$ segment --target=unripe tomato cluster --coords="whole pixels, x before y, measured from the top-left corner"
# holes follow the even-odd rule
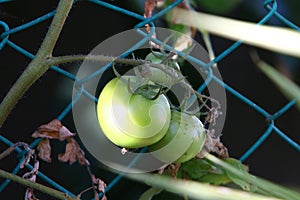
[[[205,142],[206,136],[205,130],[200,120],[195,116],[184,113],[179,111],[171,110],[168,98],[163,94],[152,100],[140,94],[135,94],[130,91],[128,87],[128,82],[132,81],[136,81],[137,78],[133,76],[124,76],[121,78],[114,78],[106,84],[101,93],[98,100],[97,113],[100,126],[103,132],[111,142],[120,147],[129,148],[138,148],[147,146],[153,156],[165,163],[179,163],[187,161],[193,158],[203,147]],[[156,69],[155,73],[159,73]]]

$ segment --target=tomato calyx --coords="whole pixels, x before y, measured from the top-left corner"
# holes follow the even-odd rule
[[[159,95],[163,94],[163,88],[162,86],[157,84],[141,83],[140,84],[137,88],[132,88],[131,86],[131,82],[129,78],[128,81],[128,89],[130,93],[138,95],[141,95],[150,100],[154,100],[158,98],[159,96]]]

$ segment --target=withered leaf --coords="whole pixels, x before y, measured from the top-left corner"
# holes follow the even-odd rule
[[[23,178],[28,180],[32,182],[36,182],[36,177],[39,167],[39,161],[36,161],[34,164],[34,165],[33,169],[29,172],[26,173],[22,176]]]
[[[152,16],[152,12],[154,8],[155,8],[157,4],[157,0],[145,0],[144,9],[144,17],[146,18],[150,18]]]
[[[53,120],[47,124],[42,125],[39,127],[37,129],[32,135],[32,137],[37,138],[43,138],[54,139],[58,139],[61,141],[65,140],[67,138],[75,136],[75,133],[71,133],[66,127],[62,125],[60,121],[56,119]]]
[[[177,163],[179,164],[172,164],[168,166],[168,170],[172,176],[172,177],[176,177],[179,169],[181,165],[181,163]]]
[[[97,179],[94,175],[90,176],[92,177],[92,181],[96,190],[99,192],[102,192],[103,194],[103,196],[101,200],[107,200],[107,197],[105,195],[105,189],[107,186],[105,182],[98,178]],[[98,195],[99,194],[95,194],[95,199],[97,199]]]
[[[75,139],[71,138],[69,138],[68,137],[66,146],[65,151],[65,153],[61,154],[58,155],[58,159],[62,162],[68,162],[68,160],[71,165],[75,162],[78,161],[79,164],[82,165],[89,165],[89,163],[87,159],[85,158],[85,154],[84,152],[79,146]]]
[[[35,151],[33,149],[27,148],[27,153],[25,157],[25,158],[20,165],[20,167],[22,170],[25,166],[26,165],[28,164],[35,153]]]
[[[33,189],[31,188],[27,188],[26,193],[25,191],[25,196],[24,200],[38,200],[40,199],[36,198],[33,192]]]
[[[51,149],[50,142],[48,138],[43,138],[39,143],[37,147],[38,152],[39,150],[38,156],[43,160],[50,163],[51,161]]]

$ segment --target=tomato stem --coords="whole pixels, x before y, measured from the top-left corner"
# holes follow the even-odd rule
[[[34,59],[30,63],[26,69],[12,87],[3,100],[0,105],[0,128],[7,118],[9,114],[18,101],[34,82],[40,78],[51,66],[51,64],[47,63],[47,58],[51,56],[55,45],[62,29],[64,23],[73,4],[73,0],[61,0],[57,6],[57,10],[49,29]]]

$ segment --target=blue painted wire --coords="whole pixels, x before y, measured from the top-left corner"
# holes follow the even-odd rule
[[[52,180],[41,172],[40,171],[37,173],[37,177],[38,176],[54,187],[63,192],[71,196],[75,196],[75,195],[67,190],[63,187],[58,184],[54,181]],[[13,146],[14,144],[9,140],[1,135],[0,136],[0,141],[1,141],[9,146]],[[24,157],[19,161],[19,162],[15,169],[13,171],[14,175],[15,174],[20,170],[20,166],[23,161]],[[5,183],[4,181],[0,187],[2,190],[9,184],[10,180],[6,180]],[[20,153],[24,152],[18,147],[16,147],[15,150],[16,151],[19,153]],[[26,167],[28,167],[31,171],[33,168],[33,166],[29,164],[27,164]],[[0,191],[1,193],[1,189]]]
[[[289,20],[276,11],[275,10],[274,16],[286,25],[298,31],[300,31],[300,28]],[[273,4],[277,2],[273,0],[267,0],[264,2],[264,6],[269,12],[272,8],[272,6],[270,4],[274,5]]]
[[[294,141],[294,140],[289,137],[278,128],[275,126],[274,125],[274,129],[275,133],[276,133],[282,138],[289,144],[299,152],[300,152],[300,145]]]
[[[145,18],[143,16],[125,9],[119,7],[105,2],[100,0],[89,0],[89,1],[102,6],[118,12],[129,16],[140,20],[144,20]]]
[[[176,52],[179,56],[184,57],[189,61],[195,63],[203,68],[207,68],[207,63],[204,62],[190,55],[186,55],[186,53],[179,51],[175,49],[169,45],[164,43],[164,42],[159,40],[155,38],[150,38],[151,41],[158,45],[164,45],[164,48],[169,51],[172,51]],[[144,32],[140,30],[138,30],[138,33],[144,36],[148,35]]]
[[[176,0],[176,1],[169,5],[165,8],[164,9],[157,13],[153,16],[144,20],[135,26],[134,28],[138,28],[142,27],[147,24],[149,24],[149,23],[154,21],[156,19],[162,16],[178,5],[182,2],[184,1],[182,0]]]
[[[274,120],[281,116],[283,114],[287,112],[287,110],[288,110],[293,106],[294,106],[297,101],[296,99],[295,99],[291,101],[287,104],[274,114],[267,119],[270,120]]]
[[[13,0],[0,0],[0,3],[11,2]]]
[[[62,112],[57,118],[59,121],[62,121],[65,117],[71,110],[74,105],[79,99],[81,97],[82,93],[81,91],[77,91],[76,94],[75,98],[72,99],[72,100],[65,108]]]
[[[211,66],[215,63],[217,63],[223,59],[240,46],[243,42],[242,40],[238,40],[238,41],[234,43],[220,54],[214,58],[210,65]],[[266,23],[266,22],[270,20],[275,13],[277,9],[277,4],[275,1],[274,5],[267,15],[257,23],[257,25],[261,25]]]
[[[295,100],[291,101],[274,114],[272,116],[262,108],[217,78],[211,73],[206,80],[206,83],[201,85],[198,90],[202,91],[211,80],[216,81],[219,85],[224,86],[226,90],[257,111],[271,122],[268,128],[254,144],[241,156],[240,160],[243,161],[253,154],[256,149],[266,140],[273,130],[283,139],[297,150],[300,151],[300,146],[275,126],[273,121],[285,113],[295,104]],[[55,13],[55,10],[32,21],[9,30],[9,28],[5,22],[0,21],[0,25],[4,26],[4,31],[0,36],[1,39],[0,44],[0,50],[7,44],[18,52],[26,56],[32,60],[35,56],[8,39],[8,36],[31,27],[44,21],[52,17]],[[141,15],[113,5],[99,0],[89,0],[93,3],[132,17],[142,21],[134,27],[141,27],[151,22],[152,34],[145,35],[145,40],[153,40],[158,44],[162,44],[162,42],[151,38],[154,31],[154,26],[152,22],[163,15],[182,2],[182,0],[178,0],[165,9],[150,18],[146,19]],[[258,24],[258,25],[266,23],[270,18],[274,16],[288,26],[296,30],[300,30],[298,26],[294,24],[277,12],[277,3],[273,0],[267,0],[265,3],[265,7],[269,12]],[[217,63],[237,48],[243,41],[237,41],[219,55],[212,61],[208,63],[205,63],[191,56],[187,56],[187,60],[195,63],[204,68],[210,68],[212,64]],[[72,74],[56,66],[52,66],[51,69],[76,82],[82,84],[94,77],[102,73],[105,69],[93,74],[85,79],[79,80]],[[97,102],[97,98],[82,88],[79,96],[69,103],[58,117],[60,121],[69,113],[72,107],[81,96],[81,92],[86,96],[95,102]],[[56,188],[72,196],[76,196],[56,183],[40,172],[37,174],[46,181]],[[106,189],[106,193],[119,182],[124,175],[121,173],[112,181],[110,183]],[[14,144],[4,137],[0,135],[0,141],[10,146]],[[7,180],[0,185],[0,192],[4,189],[9,182],[9,180]],[[136,48],[132,48],[121,55],[125,57],[130,54]],[[41,139],[37,139],[29,146],[35,147]],[[18,165],[13,171],[13,173],[17,173],[19,169]],[[16,148],[17,152],[22,153],[21,148]],[[10,0],[0,0],[0,3],[6,2]],[[179,56],[184,53],[178,52]],[[32,165],[28,167],[32,169]],[[99,193],[99,197],[103,196]],[[173,48],[169,46],[170,50]],[[138,159],[137,155],[136,159]],[[21,159],[19,163],[21,163]]]
[[[107,192],[111,189],[124,177],[125,173],[123,172],[120,173],[120,174],[111,181],[105,189],[105,192]],[[145,148],[142,148],[135,158],[131,161],[127,167],[127,169],[129,169],[133,167],[142,155],[144,153],[147,151],[147,147],[143,147]],[[103,195],[103,193],[100,192],[98,196],[100,199]],[[95,200],[94,198],[93,200]]]
[[[259,145],[260,147],[261,145],[269,136],[272,132],[274,126],[274,122],[272,121],[269,125],[268,129],[262,134],[260,138],[258,138],[254,144],[238,159],[242,162],[243,162],[258,149]]]
[[[51,66],[50,69],[58,73],[63,75],[67,78],[71,79],[71,80],[75,81],[77,80],[74,74],[71,73],[60,68],[56,66]]]
[[[21,47],[12,42],[8,40],[8,42],[7,42],[9,46],[10,46],[17,51],[22,54],[31,59],[35,58],[34,57],[34,55]],[[76,80],[76,77],[72,74],[56,66],[51,66],[50,69],[52,69],[54,71],[59,73],[72,80]]]
[[[1,40],[0,43],[0,50],[5,46],[8,40],[9,36],[10,35],[2,36],[2,35],[1,33],[0,40]],[[9,27],[4,21],[0,21],[0,26],[1,26],[3,27],[5,32],[4,33],[8,31],[9,31]]]
[[[14,43],[9,40],[8,39],[7,43],[9,46],[18,52],[22,54],[31,59],[35,58],[34,57],[34,55],[29,52],[21,47]]]
[[[48,13],[31,21],[27,23],[23,24],[20,26],[13,28],[8,31],[5,32],[1,34],[0,38],[19,32],[33,26],[42,22],[52,17],[53,17],[56,12],[56,10],[53,11]]]
[[[0,193],[6,188],[11,181],[10,179],[6,179],[0,186]],[[24,160],[24,158],[20,159],[20,160],[17,165],[13,170],[11,173],[13,174],[17,174],[20,169],[20,167],[19,167],[22,163]]]
[[[64,193],[70,196],[75,197],[76,195],[71,192],[70,191],[66,189],[62,186],[51,179],[43,173],[40,171],[38,171],[37,176],[44,180],[46,182],[50,185]],[[33,166],[29,164],[27,164],[26,167],[28,167],[30,171],[31,170],[33,169]]]
[[[213,77],[213,72],[211,68],[209,68],[205,71],[209,71],[207,73],[208,75],[203,84],[199,87],[197,91],[198,93],[202,93],[203,90],[208,86],[211,81]]]
[[[121,58],[123,58],[131,54],[132,52],[133,51],[137,49],[143,45],[147,42],[148,42],[150,38],[151,38],[155,31],[155,28],[153,27],[151,27],[150,32],[149,34],[145,34],[147,35],[141,40],[133,46],[130,48],[124,53],[119,56]],[[78,81],[78,84],[82,84],[88,81],[93,78],[98,76],[104,72],[106,70],[112,66],[112,63],[110,63],[88,76]]]
[[[263,109],[263,108],[259,106],[249,99],[240,93],[235,90],[225,83],[219,79],[217,77],[213,76],[213,80],[221,86],[223,87],[229,92],[248,105],[254,109],[259,113],[265,117],[268,118],[270,118],[270,114]]]

